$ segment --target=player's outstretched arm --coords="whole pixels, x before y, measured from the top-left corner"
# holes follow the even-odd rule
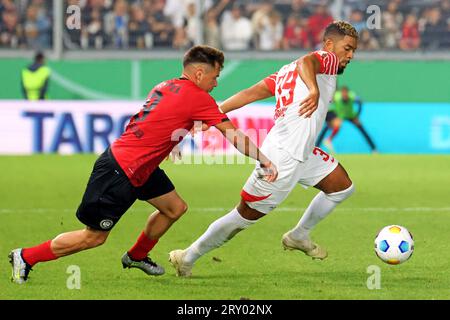
[[[265,175],[265,179],[269,182],[275,181],[278,175],[277,169],[275,166],[259,149],[251,140],[251,139],[234,126],[231,121],[226,121],[216,125],[216,128],[225,136],[227,140],[231,142],[239,152],[256,160],[260,162],[261,168],[263,168]]]
[[[309,94],[301,103],[300,107],[299,114],[305,116],[305,118],[310,117],[318,107],[318,103],[320,94],[319,89],[316,78],[316,76],[319,72],[320,74],[321,64],[318,58],[313,53],[303,57],[298,60],[297,65],[297,71],[303,81],[309,89]]]
[[[270,90],[264,80],[263,80],[248,88],[241,91],[227,99],[218,106],[223,113],[227,113],[231,111],[242,107],[256,101],[265,99],[274,96]]]

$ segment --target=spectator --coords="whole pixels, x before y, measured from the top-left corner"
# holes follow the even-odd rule
[[[164,8],[164,14],[170,18],[175,29],[173,44],[173,48],[184,49],[191,45],[198,43],[199,34],[201,30],[202,17],[204,17],[205,13],[212,8],[214,4],[212,0],[201,0],[201,7],[197,7],[197,0],[166,0],[166,4]]]
[[[441,0],[440,6],[440,10],[442,14],[442,19],[443,17],[444,21],[448,21],[449,18],[450,20],[450,0]]]
[[[349,17],[349,23],[351,23],[355,28],[358,33],[360,33],[363,29],[367,28],[366,21],[365,23],[364,17],[364,13],[361,11],[356,9],[352,11]]]
[[[205,44],[216,48],[221,49],[220,36],[220,30],[219,26],[217,22],[217,15],[215,11],[211,9],[206,12],[205,18],[204,39]]]
[[[129,20],[128,9],[128,3],[124,0],[117,0],[114,5],[114,10],[108,13],[105,17],[105,32],[109,37],[114,48],[128,48],[128,24]]]
[[[171,21],[170,17],[169,17],[164,14],[164,10],[165,4],[164,0],[154,0],[153,5],[150,12],[147,20],[150,26],[153,37],[155,47],[172,47],[174,43],[175,28]]]
[[[0,14],[1,14],[5,11],[17,11],[18,8],[16,6],[13,1],[14,0],[0,0]]]
[[[153,45],[153,37],[150,31],[150,27],[146,19],[144,10],[138,4],[134,4],[131,9],[131,16],[130,21],[128,26],[129,38],[129,46],[135,48],[141,49],[146,48],[151,48]]]
[[[269,14],[274,10],[274,6],[270,0],[266,0],[261,3],[258,9],[254,11],[251,17],[251,21],[253,30],[253,42],[256,48],[260,50],[260,41],[261,43],[260,34],[261,30],[267,25],[269,24]]]
[[[307,4],[305,0],[292,0],[289,5],[283,4],[279,4],[275,5],[275,9],[279,12],[285,17],[289,17],[290,15],[294,15],[298,16],[301,20],[308,19],[311,15],[312,13]]]
[[[316,7],[315,12],[312,16],[309,17],[308,22],[308,27],[313,47],[316,47],[322,43],[323,33],[326,27],[334,20],[332,16],[328,13],[326,5],[321,4]]]
[[[185,19],[186,21],[186,25],[185,29],[186,35],[186,41],[184,47],[189,47],[194,45],[198,43],[198,39],[200,30],[200,25],[201,21],[199,16],[197,16],[197,10],[196,4],[194,1],[190,1],[187,6],[187,11]]]
[[[311,49],[312,47],[308,32],[306,26],[306,22],[299,17],[299,16],[295,14],[291,14],[288,18],[284,33],[283,40],[283,47],[285,50],[294,49]]]
[[[380,45],[378,41],[368,29],[364,29],[360,32],[359,37],[358,46],[358,50],[364,51],[373,51],[378,50],[380,49]]]
[[[250,47],[250,42],[253,34],[252,27],[250,20],[242,15],[242,8],[238,5],[234,5],[231,10],[224,13],[221,25],[221,35],[222,45],[225,50],[248,50]]]
[[[6,9],[1,12],[0,15],[2,23],[0,23],[0,47],[18,48],[22,41],[23,35],[23,31],[21,26],[19,23],[19,18],[16,9]]]
[[[398,4],[395,2],[389,2],[388,7],[387,5],[387,10],[382,13],[382,25],[383,27],[381,31],[381,35],[383,48],[390,49],[398,48],[398,44],[401,36],[401,31],[400,31],[403,19],[402,14],[398,10]]]
[[[422,47],[427,50],[435,50],[444,48],[444,43],[443,39],[447,33],[447,22],[442,19],[441,13],[438,7],[434,7],[427,12],[426,22],[422,36]]]
[[[441,45],[444,49],[450,49],[450,17],[448,18],[447,19],[447,28],[446,33],[442,42]]]
[[[402,36],[400,40],[399,45],[400,49],[406,51],[415,50],[419,47],[420,43],[420,36],[418,28],[417,18],[415,14],[411,13],[412,14],[408,14],[403,25],[402,32]]]
[[[64,29],[64,44],[67,49],[90,48],[101,49],[105,47],[120,48],[140,48],[163,47],[183,48],[196,41],[199,29],[203,29],[203,42],[216,47],[221,47],[219,39],[231,35],[233,27],[237,25],[245,26],[246,17],[251,16],[254,28],[251,32],[255,36],[248,42],[245,37],[248,31],[246,27],[237,31],[238,39],[231,40],[231,48],[239,41],[238,50],[259,49],[263,40],[259,38],[262,32],[269,34],[268,15],[273,9],[281,13],[282,23],[285,28],[281,47],[285,49],[313,47],[321,42],[323,27],[333,20],[330,8],[335,8],[335,17],[345,16],[365,38],[362,47],[368,50],[389,49],[414,50],[418,45],[428,50],[447,49],[450,36],[448,28],[448,19],[450,19],[450,0],[370,0],[279,0],[202,0],[202,8],[196,8],[196,0],[65,0],[64,7],[76,5],[82,8],[82,20],[81,29]],[[52,3],[58,0],[0,0],[0,46],[9,48],[50,47],[52,43]],[[363,33],[365,10],[369,4],[382,6],[382,28]],[[235,4],[244,4],[239,13],[239,22],[233,21],[231,12]],[[414,27],[410,14],[415,15],[416,22]],[[199,23],[199,18],[204,19],[203,24]],[[315,8],[313,16],[310,8]],[[230,23],[231,28],[226,27],[226,23]],[[439,14],[433,6],[438,7]],[[291,18],[294,14],[298,19]]]
[[[268,19],[264,21],[259,32],[259,48],[262,50],[279,50],[282,48],[283,32],[283,26],[280,14],[273,9],[268,15]]]
[[[26,11],[26,21],[24,25],[24,30],[26,42],[28,47],[36,49],[42,49],[50,47],[50,38],[51,24],[48,17],[44,15],[42,15],[42,11],[40,11],[40,7],[36,5],[30,5]]]
[[[204,38],[205,44],[209,45],[216,48],[222,48],[221,44],[220,33],[220,28],[218,23],[219,19],[222,13],[230,4],[230,0],[219,0],[219,2],[208,10],[205,15],[204,34]]]
[[[188,11],[193,9],[188,9],[189,5],[196,4],[196,0],[166,0],[164,8],[164,15],[170,18],[172,23],[175,28],[183,28],[185,24],[185,21],[188,16]],[[202,14],[211,8],[213,4],[213,0],[202,0]]]

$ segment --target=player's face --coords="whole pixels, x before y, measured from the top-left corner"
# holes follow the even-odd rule
[[[345,37],[333,41],[333,48],[332,52],[336,54],[340,62],[338,70],[338,74],[342,74],[348,64],[353,58],[355,52],[357,48],[357,40],[353,37],[347,36],[343,36]]]
[[[211,92],[218,84],[217,80],[220,74],[221,69],[218,63],[216,63],[215,67],[209,66],[211,65],[204,64],[198,69],[196,74],[197,82],[197,86],[198,86],[203,90],[207,92]]]

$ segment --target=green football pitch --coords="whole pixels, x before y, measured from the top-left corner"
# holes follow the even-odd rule
[[[0,157],[2,172],[0,190],[0,299],[275,299],[450,299],[450,245],[449,241],[450,215],[450,156],[356,155],[339,155],[339,159],[351,176],[357,189],[355,194],[318,225],[312,234],[313,239],[328,249],[329,257],[323,261],[315,261],[298,252],[282,250],[281,235],[294,226],[317,191],[310,189],[296,188],[279,208],[225,245],[200,259],[193,270],[193,278],[178,278],[168,261],[168,252],[177,248],[184,248],[201,235],[211,222],[228,212],[238,201],[241,188],[253,168],[251,164],[239,165],[178,165],[166,162],[162,165],[189,206],[189,210],[165,235],[151,253],[152,258],[166,268],[166,275],[151,278],[137,269],[122,269],[120,259],[123,253],[133,245],[153,208],[139,201],[124,215],[103,246],[54,261],[35,265],[25,286],[10,283],[10,266],[7,256],[10,249],[36,245],[64,232],[82,228],[74,213],[80,201],[95,158],[91,155],[64,156],[42,155],[25,157]],[[408,228],[415,237],[415,252],[409,261],[397,266],[385,265],[374,253],[374,237],[381,228],[390,224],[399,224]]]

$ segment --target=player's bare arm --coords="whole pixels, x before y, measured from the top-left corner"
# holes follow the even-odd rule
[[[223,113],[227,113],[234,110],[242,107],[251,103],[271,97],[273,95],[264,80],[263,80],[248,88],[241,91],[227,99],[218,106]]]
[[[309,94],[301,103],[299,113],[302,116],[306,118],[310,117],[318,107],[318,103],[320,95],[319,88],[317,83],[316,76],[320,71],[321,66],[320,62],[316,56],[312,53],[299,59],[297,63],[297,69],[298,73],[303,81],[309,89]]]
[[[259,149],[251,140],[251,139],[234,126],[231,121],[226,121],[216,125],[216,128],[226,137],[228,141],[234,145],[237,150],[243,154],[252,158],[260,162],[261,166],[265,172],[265,178],[268,182],[272,182],[276,180],[278,173],[277,169],[275,166]]]

